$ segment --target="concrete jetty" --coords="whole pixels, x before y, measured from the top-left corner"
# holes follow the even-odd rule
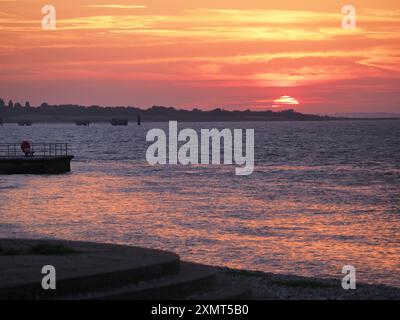
[[[74,156],[56,156],[48,157],[29,157],[7,158],[0,158],[0,174],[53,174],[70,172],[71,168],[70,163]]]
[[[70,172],[71,168],[70,162],[74,157],[68,153],[68,144],[62,143],[41,143],[31,144],[25,140],[21,145],[14,143],[0,143],[0,174],[56,174]]]
[[[180,261],[179,256],[173,253],[157,250],[109,244],[103,244],[54,240],[26,240],[0,239],[0,299],[36,299],[74,300],[147,299],[227,299],[244,298],[250,296],[250,290],[247,286],[225,278],[218,276],[215,268],[208,266]],[[41,283],[44,276],[41,272],[43,265],[53,265],[56,269],[56,290],[43,290]]]

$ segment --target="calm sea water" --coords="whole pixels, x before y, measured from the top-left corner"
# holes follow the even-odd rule
[[[26,139],[35,142],[70,142],[75,156],[70,174],[51,176],[0,176],[0,237],[55,238],[108,242],[171,250],[181,255],[183,259],[216,265],[309,276],[342,278],[341,268],[348,264],[356,266],[358,280],[400,286],[400,121],[352,121],[343,122],[203,123],[179,124],[180,128],[255,128],[256,169],[251,176],[244,177],[234,176],[234,166],[150,166],[145,162],[146,132],[153,127],[167,128],[166,124],[148,123],[141,126],[115,127],[105,124],[77,127],[73,125],[35,125],[28,127],[9,125],[0,128],[0,142],[18,142]]]

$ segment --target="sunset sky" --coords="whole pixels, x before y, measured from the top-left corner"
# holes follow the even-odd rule
[[[353,112],[400,112],[400,0],[326,1],[210,0],[76,0],[22,1],[0,0],[0,98],[23,102],[29,99],[34,106],[44,101],[57,104],[74,103],[89,105],[127,105],[141,107],[156,105],[210,109],[217,107],[228,109],[276,110],[288,106],[302,112],[325,114]],[[356,29],[348,30],[341,28],[341,7],[347,4],[353,4],[358,12]],[[47,4],[54,5],[57,11],[56,30],[43,30],[41,8]]]

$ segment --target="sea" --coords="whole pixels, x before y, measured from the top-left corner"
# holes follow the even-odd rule
[[[176,252],[184,260],[241,269],[324,278],[336,278],[340,286],[343,266],[350,265],[356,267],[357,281],[400,287],[400,121],[391,120],[311,122],[239,122],[179,123],[179,129],[192,128],[198,132],[202,129],[255,129],[255,165],[253,174],[246,176],[235,175],[236,165],[150,165],[146,159],[146,151],[150,143],[145,141],[149,129],[160,128],[167,131],[168,123],[143,123],[140,127],[132,123],[125,127],[114,127],[107,123],[81,127],[74,124],[34,124],[30,127],[20,127],[15,124],[6,124],[0,128],[0,143],[19,143],[24,140],[34,142],[67,142],[74,157],[71,173],[58,175],[0,175],[0,238],[53,238],[112,243],[162,249]]]

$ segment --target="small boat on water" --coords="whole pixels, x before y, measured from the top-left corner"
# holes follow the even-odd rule
[[[31,126],[32,124],[32,122],[28,120],[23,120],[25,121],[18,121],[18,125],[21,126]]]
[[[128,120],[126,119],[112,119],[111,121],[111,125],[114,126],[127,126],[128,124]]]
[[[64,143],[38,143],[32,144],[27,141],[23,141],[21,144],[15,143],[0,143],[0,174],[58,174],[72,171],[70,163],[74,156],[69,154],[68,148],[68,144]]]
[[[78,121],[77,121],[74,123],[78,126],[89,126],[90,124],[91,123],[87,120],[80,120]]]

